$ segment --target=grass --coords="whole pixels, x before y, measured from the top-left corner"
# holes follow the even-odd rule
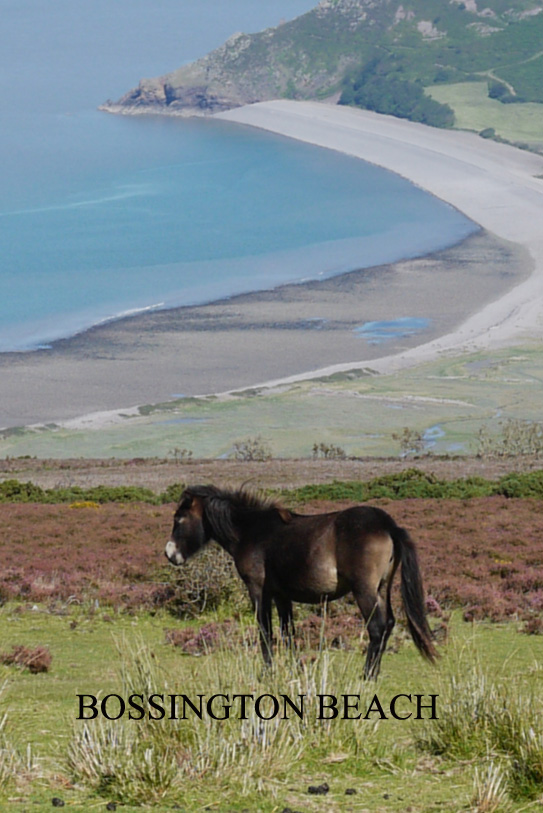
[[[315,442],[338,445],[349,455],[392,456],[400,452],[399,445],[391,436],[407,427],[422,434],[436,427],[441,431],[437,439],[427,441],[425,448],[436,453],[474,453],[477,449],[477,434],[484,424],[494,433],[507,418],[540,420],[540,405],[543,399],[543,382],[540,373],[543,362],[543,347],[535,345],[498,351],[443,359],[392,375],[346,375],[314,380],[256,394],[249,399],[241,395],[227,400],[191,399],[173,402],[162,410],[145,410],[143,415],[98,431],[71,431],[64,429],[25,432],[0,438],[0,453],[11,456],[35,455],[41,458],[169,456],[172,449],[183,447],[191,449],[195,458],[219,458],[233,454],[235,441],[260,436],[276,457],[310,457]],[[169,423],[172,415],[183,420],[197,418],[199,422]],[[330,409],[334,412],[333,428],[330,422]]]
[[[8,716],[1,735],[17,765],[15,778],[0,788],[0,806],[17,799],[38,811],[50,809],[52,797],[60,797],[72,808],[87,810],[114,800],[129,812],[144,803],[160,813],[177,804],[187,811],[203,809],[269,811],[287,808],[328,811],[358,809],[397,811],[468,810],[478,786],[480,797],[492,782],[491,765],[500,763],[503,778],[498,785],[516,810],[527,809],[534,789],[515,787],[508,769],[510,752],[481,738],[466,761],[459,747],[440,754],[431,737],[442,737],[458,691],[469,706],[477,676],[485,676],[480,701],[490,716],[497,715],[505,694],[524,711],[537,739],[541,734],[541,698],[537,691],[543,675],[534,638],[516,635],[515,625],[464,624],[457,615],[452,620],[449,640],[437,670],[423,663],[412,645],[398,632],[392,651],[384,656],[382,677],[376,685],[361,683],[362,656],[357,652],[317,651],[302,662],[281,651],[271,672],[263,671],[257,648],[222,648],[201,657],[186,656],[164,642],[165,617],[160,615],[114,616],[112,621],[81,607],[72,607],[66,616],[9,604],[0,610],[6,646],[22,641],[28,646],[47,643],[53,655],[53,666],[48,674],[34,675],[10,667],[0,666],[0,680],[7,680],[1,704]],[[307,695],[304,720],[294,715],[264,723],[249,712],[248,719],[169,721],[77,722],[76,693],[127,695],[128,691],[196,694],[232,693]],[[401,693],[439,694],[439,720],[381,720],[373,713],[368,720],[317,720],[315,698],[318,693],[360,695],[360,708],[365,708],[376,692],[385,708],[392,697]],[[329,785],[327,795],[308,794],[309,786]],[[534,765],[534,758],[524,753],[526,764]],[[240,624],[252,626],[251,618],[243,617]],[[534,696],[530,709],[522,699]]]
[[[447,104],[455,111],[455,128],[479,132],[487,128],[493,128],[497,134],[508,141],[543,144],[543,105],[536,103],[504,104],[488,97],[488,87],[486,82],[471,82],[448,85],[436,85],[426,89],[427,94],[440,103]]]

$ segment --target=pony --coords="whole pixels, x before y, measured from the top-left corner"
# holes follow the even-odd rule
[[[335,600],[351,592],[366,623],[369,638],[364,673],[366,679],[378,677],[383,652],[395,624],[391,601],[391,588],[397,568],[401,565],[401,593],[409,631],[421,655],[433,663],[437,657],[426,615],[423,586],[415,544],[406,530],[398,526],[391,516],[380,508],[360,505],[335,512],[305,515],[290,511],[278,502],[266,500],[245,489],[230,491],[210,485],[197,485],[185,488],[175,512],[172,532],[165,549],[165,555],[174,566],[181,566],[213,539],[232,557],[238,573],[247,588],[258,622],[262,654],[266,665],[272,662],[272,603],[276,605],[282,634],[289,642],[294,632],[292,602],[311,603]]]

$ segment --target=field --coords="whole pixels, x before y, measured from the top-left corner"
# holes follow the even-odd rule
[[[518,473],[526,461],[422,460],[419,473],[398,474],[399,461],[368,462],[366,470],[379,480],[330,483],[336,461],[274,461],[259,464],[197,461],[175,467],[166,462],[99,462],[8,461],[1,480],[25,473],[46,488],[102,485],[103,502],[80,499],[64,503],[0,502],[2,562],[0,570],[1,684],[0,767],[0,809],[39,810],[61,805],[80,810],[121,809],[249,811],[515,811],[540,809],[543,777],[543,732],[541,634],[543,630],[542,499],[500,495],[479,497],[485,480],[452,481],[467,472],[482,473],[521,489],[542,479],[537,470],[524,481]],[[155,494],[173,484],[173,471],[193,481],[197,471],[216,481],[228,469],[231,481],[258,470],[260,481],[300,512],[345,508],[362,486],[377,495],[385,485],[397,498],[372,497],[413,533],[418,543],[430,617],[442,658],[436,668],[422,662],[400,618],[383,661],[383,673],[375,685],[361,682],[365,636],[351,602],[339,602],[326,609],[297,607],[298,637],[294,653],[279,649],[273,670],[262,670],[250,605],[226,555],[212,547],[180,571],[167,567],[163,555],[174,504],[105,501],[113,486],[153,484]],[[196,705],[200,695],[229,694],[232,716],[224,720],[187,713],[187,720],[103,719],[79,722],[77,694],[105,696],[186,694]],[[450,489],[463,482],[463,498],[402,498],[402,489]],[[264,696],[260,719],[252,708],[241,721],[232,695]],[[274,714],[273,698],[305,696],[302,714]],[[320,694],[339,698],[336,719],[319,705]],[[105,709],[112,718],[121,711],[120,700],[109,697]],[[211,707],[216,717],[225,716],[222,698]],[[431,706],[417,716],[416,694]],[[434,466],[448,481],[421,472]],[[439,719],[430,719],[432,701]]]
[[[480,132],[488,128],[493,128],[498,136],[513,143],[523,143],[540,147],[543,145],[543,105],[536,103],[504,104],[488,97],[488,82],[465,82],[451,85],[437,85],[427,89],[427,94],[440,103],[447,104],[455,111],[455,128]]]

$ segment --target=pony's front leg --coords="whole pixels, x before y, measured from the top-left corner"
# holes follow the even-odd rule
[[[280,596],[275,596],[274,599],[279,617],[280,622],[281,636],[290,648],[291,647],[295,630],[294,629],[292,603],[290,599]]]
[[[260,640],[262,655],[264,660],[267,665],[271,665],[272,659],[272,627],[271,598],[264,589],[253,585],[248,585],[250,596],[259,627]]]

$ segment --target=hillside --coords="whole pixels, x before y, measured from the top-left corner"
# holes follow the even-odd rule
[[[470,0],[466,2],[434,0],[413,0],[385,2],[372,0],[322,0],[316,8],[294,20],[256,34],[235,34],[221,47],[202,58],[160,78],[146,79],[116,102],[109,101],[101,108],[109,112],[126,113],[156,112],[178,115],[199,115],[212,113],[249,103],[277,98],[321,99],[343,95],[341,101],[424,121],[425,115],[413,114],[411,101],[425,87],[476,81],[488,82],[490,96],[502,102],[543,102],[543,6],[540,0],[487,0]],[[448,127],[452,122],[443,104],[437,120],[428,122]],[[441,105],[429,99],[436,112]],[[398,95],[404,98],[396,111]]]

